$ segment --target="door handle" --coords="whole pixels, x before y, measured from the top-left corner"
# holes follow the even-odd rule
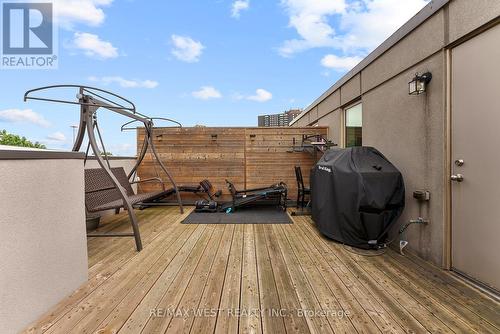
[[[452,180],[450,181],[461,182],[464,180],[464,176],[461,174],[457,174],[455,175],[451,175],[450,179]]]

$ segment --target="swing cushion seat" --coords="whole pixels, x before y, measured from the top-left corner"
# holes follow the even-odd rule
[[[162,191],[140,194],[129,196],[129,200],[133,206],[138,203],[154,201],[155,199],[159,199],[163,197],[167,196],[173,193],[173,189],[172,192],[168,191]],[[123,204],[123,199],[120,199],[94,207],[92,212],[101,211],[119,208],[125,207],[124,202]]]
[[[125,204],[119,192],[110,178],[104,169],[99,168],[95,169],[85,169],[85,201],[87,212],[95,212],[113,209],[124,208]],[[125,189],[128,199],[132,205],[139,203],[153,201],[170,195],[175,193],[174,189],[137,194],[134,193],[126,173],[122,167],[111,168],[111,170],[121,186]]]

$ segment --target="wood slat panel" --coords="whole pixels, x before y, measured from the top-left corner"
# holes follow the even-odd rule
[[[327,136],[327,128],[316,127],[300,128],[197,128],[154,128],[154,142],[160,158],[172,174],[178,185],[195,185],[204,179],[209,179],[216,188],[223,191],[223,200],[230,199],[225,179],[232,181],[238,189],[264,187],[283,181],[288,185],[290,199],[295,200],[297,191],[294,166],[298,165],[302,167],[305,182],[307,187],[309,171],[319,157],[306,152],[296,153],[287,152],[291,149],[294,139],[298,145],[304,135],[320,135]],[[147,154],[137,174],[142,179],[155,177],[157,172],[166,183],[168,178],[161,173],[151,154]],[[158,185],[152,184],[143,184],[139,189],[144,192],[158,190]],[[138,147],[141,147],[144,136],[143,130],[138,129]],[[186,194],[182,197],[187,200],[192,200],[198,198]]]

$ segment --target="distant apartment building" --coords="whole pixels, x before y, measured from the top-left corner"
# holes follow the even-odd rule
[[[301,113],[301,109],[289,109],[291,110],[281,113],[277,114],[265,115],[258,116],[258,127],[284,127],[289,126],[290,122],[291,122]]]

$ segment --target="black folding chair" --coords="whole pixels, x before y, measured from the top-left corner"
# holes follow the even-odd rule
[[[297,202],[296,207],[299,208],[299,205],[302,209],[306,206],[305,197],[306,195],[310,196],[311,193],[310,188],[306,188],[304,185],[303,176],[302,177],[301,167],[299,166],[295,166],[295,172],[297,183],[298,192],[297,197]]]

